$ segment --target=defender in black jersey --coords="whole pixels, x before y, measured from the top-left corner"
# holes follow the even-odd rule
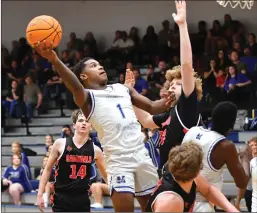
[[[159,128],[161,136],[159,147],[160,153],[160,168],[167,162],[169,152],[175,145],[180,145],[186,132],[193,126],[198,126],[201,121],[199,106],[199,101],[202,97],[202,86],[201,79],[197,77],[197,76],[193,69],[192,51],[186,20],[186,6],[184,0],[183,3],[176,5],[177,14],[173,14],[174,21],[178,24],[180,36],[181,66],[177,66],[167,71],[165,76],[167,81],[164,85],[165,90],[170,92],[175,98],[175,99],[169,111],[156,115],[152,115],[140,109],[135,108],[136,115],[141,124],[146,128],[154,129]]]
[[[103,154],[99,147],[95,146],[89,136],[90,124],[86,122],[86,118],[80,110],[76,110],[72,115],[73,122],[73,126],[75,130],[73,137],[57,139],[53,146],[46,166],[40,180],[40,184],[38,194],[38,205],[41,210],[43,207],[42,193],[49,178],[50,172],[55,164],[56,167],[55,172],[55,181],[53,185],[54,190],[54,194],[51,199],[53,204],[52,208],[54,212],[90,212],[90,201],[88,191],[90,187],[91,168],[94,159],[104,179],[106,180],[106,174],[104,166]]]
[[[230,212],[237,211],[237,210],[216,187],[208,183],[199,173],[199,172],[202,167],[202,162],[203,154],[200,146],[192,142],[191,142],[177,146],[172,149],[169,154],[169,158],[167,164],[168,170],[170,174],[170,178],[162,178],[159,182],[149,200],[147,208],[147,212],[192,212],[196,196],[196,191],[198,191],[208,200],[212,203],[221,207],[226,211]]]

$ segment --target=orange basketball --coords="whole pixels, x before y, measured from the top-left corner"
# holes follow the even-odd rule
[[[54,18],[50,16],[45,15],[41,15],[31,20],[27,27],[26,32],[26,37],[28,42],[32,47],[38,43],[38,42],[42,42],[45,41],[50,44],[52,42],[54,48],[58,46],[62,38],[62,29],[58,21]]]

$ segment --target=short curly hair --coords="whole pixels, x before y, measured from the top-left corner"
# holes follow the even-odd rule
[[[168,166],[168,170],[174,177],[177,181],[187,182],[194,179],[199,173],[203,166],[202,159],[203,161],[203,153],[201,147],[197,144],[192,141],[189,141],[173,148],[170,150],[167,164]]]
[[[180,79],[182,78],[181,73],[181,66],[174,66],[171,70],[167,70],[165,77],[166,77],[166,82],[164,84],[164,88],[167,90],[169,90],[170,84],[171,83],[173,79]],[[197,76],[199,75],[195,72],[193,72],[193,75],[195,79],[195,85],[197,96],[198,101],[200,101],[202,98],[203,94],[202,83],[202,79]]]

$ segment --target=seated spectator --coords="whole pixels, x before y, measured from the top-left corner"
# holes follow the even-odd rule
[[[56,71],[54,66],[52,64],[52,68],[51,71],[50,69],[48,75],[49,73],[48,79],[44,87],[43,95],[46,100],[49,100],[47,99],[51,98],[51,92],[54,91],[55,91],[55,96],[51,99],[56,100],[60,98],[61,98],[61,92],[64,91],[64,85],[61,78],[60,77]]]
[[[249,48],[253,56],[257,56],[257,50],[256,35],[254,33],[250,33],[248,36],[248,44],[245,46]]]
[[[12,43],[12,48],[10,54],[11,58],[16,61],[20,60],[19,59],[19,54],[20,48],[19,50],[20,46],[19,48],[20,45],[18,41],[17,40],[13,40]]]
[[[166,76],[167,66],[165,61],[160,61],[158,65],[159,72],[154,73],[156,81],[156,82],[155,86],[160,89],[164,86],[163,85],[166,81],[165,74]]]
[[[134,68],[133,69],[133,64],[131,62],[127,62],[126,67],[126,69],[128,69],[132,71]]]
[[[225,101],[225,98],[224,87],[227,76],[224,70],[220,69],[217,74],[216,79],[216,93],[215,91],[216,97],[215,97],[217,101],[218,102]]]
[[[170,42],[172,39],[172,30],[170,28],[170,22],[168,20],[164,20],[162,23],[163,28],[159,33],[158,37],[158,41],[159,55],[161,60],[168,60],[168,58],[170,51],[169,46]]]
[[[215,51],[217,47],[217,41],[222,38],[223,34],[223,32],[219,21],[214,19],[212,29],[209,30],[207,36],[205,47],[205,52],[208,54],[213,54]]]
[[[160,89],[156,87],[156,81],[157,83],[159,79],[158,78],[157,73],[154,72],[154,67],[151,65],[148,66],[147,75],[148,91],[148,98],[151,100],[158,100],[159,98],[159,93]]]
[[[228,57],[225,55],[224,50],[219,50],[217,55],[216,64],[216,69],[218,70],[220,69],[225,70],[225,69],[229,64],[230,63]]]
[[[64,50],[62,53],[61,61],[62,59],[62,61],[67,67],[72,68],[74,64],[73,63],[73,62],[69,56],[69,51],[68,50]]]
[[[49,203],[49,200],[51,192],[52,187],[51,186],[55,180],[55,170],[53,167],[52,172],[50,176],[49,181],[46,185],[44,194],[43,195],[44,202],[44,206],[47,207]],[[43,159],[42,166],[40,171],[40,175],[37,177],[37,181],[38,179],[39,181],[42,175],[48,160],[48,156],[45,156]],[[37,203],[34,204],[37,205]]]
[[[70,39],[68,43],[67,44],[67,50],[72,52],[73,51],[77,51],[75,50],[82,51],[83,51],[84,46],[84,42],[80,39],[76,37],[76,33],[75,32],[71,32],[70,35]]]
[[[125,80],[125,74],[124,73],[120,73],[118,83],[123,84],[124,84]]]
[[[18,83],[17,81],[13,80],[11,84],[11,90],[10,88],[6,96],[6,99],[3,103],[8,112],[11,117],[15,117],[17,118],[21,117],[21,107],[22,95],[22,91],[21,87]]]
[[[48,151],[48,147],[51,145],[53,145],[54,141],[54,139],[52,135],[49,134],[45,136],[45,141],[46,151]]]
[[[96,182],[91,185],[90,190],[92,193],[92,195],[94,199],[95,203],[91,204],[91,208],[103,208],[102,199],[104,194],[105,195],[106,195],[110,196],[110,191],[109,187],[106,183]]]
[[[231,65],[229,68],[229,73],[226,81],[224,86],[224,90],[226,91],[228,99],[229,100],[235,103],[240,103],[243,101],[247,100],[249,97],[248,85],[252,84],[251,83],[251,82],[246,76],[242,74],[237,72],[235,65]]]
[[[73,133],[70,126],[68,125],[64,125],[62,129],[61,137],[63,138],[72,137],[73,135]]]
[[[237,51],[239,55],[239,57],[243,56],[244,54],[244,53],[239,42],[234,42],[233,45],[233,49]]]
[[[148,26],[146,32],[146,33],[143,38],[142,43],[142,50],[141,50],[143,55],[143,61],[147,62],[145,63],[150,63],[152,64],[156,62],[156,58],[158,51],[158,36],[155,32],[155,30],[153,26]],[[145,61],[144,59],[145,57],[146,59]]]
[[[13,141],[11,146],[12,150],[13,155],[14,154],[21,155],[21,164],[25,166],[27,173],[29,181],[30,180],[32,179],[31,171],[30,168],[30,164],[28,159],[27,156],[22,149],[21,144],[17,141]]]
[[[32,191],[32,187],[30,182],[27,176],[26,168],[24,166],[21,162],[21,155],[15,154],[12,157],[12,166],[7,167],[5,171],[3,173],[3,184],[5,185],[9,184],[8,192],[12,199],[14,204],[17,205],[21,205],[20,196],[23,192],[27,193]]]
[[[133,39],[134,45],[136,50],[138,50],[140,43],[140,38],[138,34],[138,28],[134,27],[133,26],[130,30],[129,37],[132,41]]]
[[[34,109],[38,109],[41,105],[43,100],[43,97],[39,87],[33,82],[31,77],[28,75],[25,79],[26,84],[24,87],[24,101],[26,105],[28,119],[31,123],[31,118],[33,117],[33,113]]]
[[[97,43],[94,36],[92,32],[88,32],[85,37],[84,40],[84,55],[85,57],[89,57],[96,58],[98,53]]]
[[[135,45],[132,39],[130,39],[125,31],[123,31],[120,39],[119,39],[112,44],[112,49],[110,53],[113,60],[115,58],[123,62],[129,60],[133,59],[133,57],[134,49]]]
[[[134,87],[139,94],[146,96],[148,92],[148,86],[147,81],[140,76],[140,71],[138,69],[134,69],[133,72],[133,73],[135,77],[135,85]]]
[[[22,71],[18,66],[18,61],[16,60],[12,60],[11,64],[11,68],[6,70],[9,78],[9,86],[12,80],[14,80],[18,82],[18,83],[22,83],[24,75],[23,74],[21,71]]]
[[[246,70],[247,69],[246,65],[242,62],[240,61],[239,56],[239,52],[238,54],[237,50],[232,50],[230,57],[230,58],[232,62],[232,64],[234,64],[236,68],[237,73],[238,73],[242,72],[240,71],[244,69]]]
[[[47,157],[49,157],[53,146],[53,144],[52,144],[48,146],[48,150],[46,154]]]
[[[175,55],[172,57],[172,60],[170,64],[169,62],[169,69],[171,69],[175,66],[179,66],[180,65],[180,61],[179,56]]]
[[[246,65],[248,73],[253,73],[254,71],[254,67],[257,62],[257,58],[256,56],[252,56],[252,54],[249,48],[245,48],[244,51],[244,56],[240,58],[240,61]]]
[[[224,85],[226,80],[226,75],[224,70],[220,69],[218,72],[217,76],[216,77],[216,86],[217,88],[221,88],[224,89]]]
[[[218,72],[216,68],[216,63],[214,59],[210,60],[209,69],[209,71],[204,72],[204,91],[206,92],[207,98],[209,94],[211,98],[214,99],[216,98],[216,93],[215,95],[216,89],[216,80],[217,72]]]
[[[115,33],[115,36],[112,44],[113,46],[116,42],[117,41],[122,38],[122,32],[119,30],[118,29]]]
[[[207,25],[205,21],[199,21],[198,24],[198,33],[196,34],[195,41],[193,45],[195,46],[196,50],[195,49],[196,54],[202,54],[204,52],[205,48],[205,43],[207,36]]]
[[[75,65],[80,61],[83,59],[84,55],[85,54],[81,51],[75,51],[75,55],[73,63]]]

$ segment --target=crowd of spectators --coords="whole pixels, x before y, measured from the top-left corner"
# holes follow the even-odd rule
[[[218,20],[213,20],[213,25],[209,30],[205,21],[199,21],[198,26],[198,32],[190,34],[194,58],[194,65],[195,71],[203,78],[204,95],[203,102],[207,101],[215,104],[220,101],[227,99],[237,103],[244,103],[256,97],[257,61],[257,46],[255,34],[251,33],[246,35],[243,23],[233,19],[229,14],[225,14],[223,26]],[[162,22],[163,29],[157,34],[153,26],[148,26],[145,34],[141,40],[137,27],[132,27],[128,35],[126,31],[119,30],[115,32],[115,36],[111,46],[108,50],[104,52],[98,49],[97,42],[92,32],[88,32],[83,40],[77,37],[73,31],[70,35],[70,39],[67,44],[67,49],[62,51],[60,55],[61,59],[68,67],[72,69],[74,65],[84,57],[93,57],[100,61],[105,67],[107,74],[109,69],[116,69],[119,76],[116,81],[123,83],[125,70],[127,68],[133,70],[136,78],[136,82],[135,87],[138,92],[152,99],[156,99],[160,98],[160,92],[165,81],[165,74],[167,70],[180,64],[179,53],[179,35],[178,26],[174,23],[173,29],[168,19]],[[46,60],[37,54],[27,43],[25,38],[20,38],[19,41],[13,41],[10,53],[3,45],[1,50],[2,54],[2,89],[8,90],[6,96],[2,98],[2,105],[12,117],[19,117],[25,113],[30,122],[33,117],[33,113],[36,108],[39,113],[46,111],[49,100],[60,100],[62,92],[67,92],[65,87],[61,79],[53,66]]]

